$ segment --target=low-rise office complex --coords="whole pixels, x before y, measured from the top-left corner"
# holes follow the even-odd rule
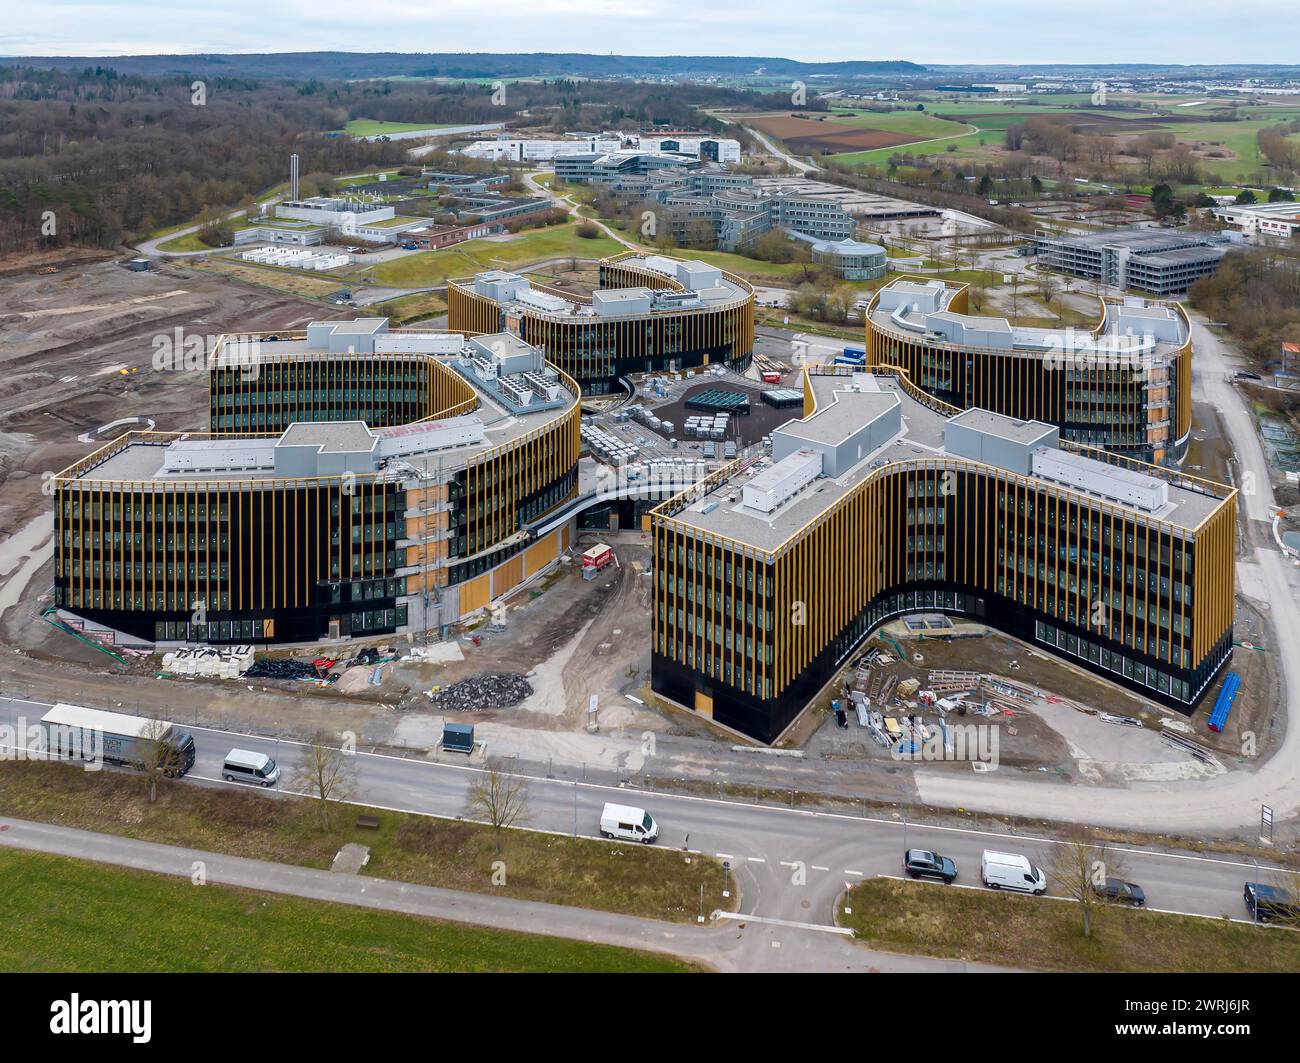
[[[423,330],[389,330],[386,319],[315,323],[298,336],[223,336],[209,359],[211,433],[129,432],[55,476],[55,603],[64,614],[130,642],[292,642],[438,628],[476,611],[553,562],[570,543],[567,523],[534,538],[529,528],[576,493],[580,411],[578,385],[532,346],[509,334],[470,336]]]
[[[1058,427],[1064,440],[1101,447],[1154,463],[1178,463],[1185,452],[1191,429],[1191,325],[1181,306],[1128,297],[1101,301],[1102,318],[1092,330],[1013,327],[1006,319],[968,314],[968,287],[939,281],[900,278],[881,288],[870,300],[866,316],[866,365],[900,366],[918,388],[958,408],[979,407],[1018,418],[1040,420]]]
[[[774,431],[771,460],[736,462],[654,510],[652,687],[658,695],[757,740],[773,743],[881,623],[912,611],[942,611],[984,622],[1187,714],[1228,660],[1232,650],[1235,496],[1232,489],[1063,441],[1055,427],[979,409],[959,411],[918,389],[902,370],[880,366],[867,374],[842,367],[806,368],[804,417]]]
[[[1242,204],[1226,204],[1211,209],[1212,216],[1237,231],[1249,236],[1268,237],[1288,239],[1300,232],[1300,203],[1287,201],[1268,203]]]
[[[627,253],[600,263],[600,287],[589,298],[546,288],[510,272],[492,271],[448,283],[449,328],[481,332],[511,331],[545,350],[547,359],[577,381],[586,395],[616,393],[627,374],[684,369],[720,363],[740,369],[748,367],[754,344],[754,289],[743,279],[705,263]]]
[[[1214,237],[1188,233],[1169,233],[1146,230],[1089,233],[1082,235],[1039,232],[1033,239],[1039,265],[1056,271],[1096,280],[1118,288],[1142,291],[1161,296],[1184,293],[1196,280],[1216,273],[1226,249]]]
[[[714,166],[705,167],[692,158],[622,152],[608,155],[578,155],[556,160],[556,176],[566,181],[600,185],[624,200],[642,200],[660,205],[662,215],[676,240],[683,242],[695,236],[691,226],[702,221],[709,226],[717,249],[735,253],[751,247],[766,233],[776,228],[807,239],[835,242],[850,240],[855,232],[856,220],[838,203],[823,196],[781,192],[773,194],[756,187],[752,178]]]

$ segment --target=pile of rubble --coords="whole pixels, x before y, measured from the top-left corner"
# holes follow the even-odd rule
[[[470,677],[434,691],[430,696],[435,706],[445,711],[482,711],[487,709],[510,707],[520,703],[533,693],[533,689],[524,676],[516,673],[484,673]]]
[[[319,676],[317,669],[312,663],[286,658],[261,657],[246,673],[247,678],[300,679],[313,679]]]

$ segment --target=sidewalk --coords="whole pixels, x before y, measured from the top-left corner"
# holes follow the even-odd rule
[[[0,816],[0,844],[13,848],[45,852],[145,871],[191,878],[196,861],[203,863],[206,882],[520,932],[530,932],[678,956],[717,971],[947,971],[992,970],[952,961],[882,954],[859,948],[837,934],[739,919],[701,928],[611,913],[444,889],[224,855]]]

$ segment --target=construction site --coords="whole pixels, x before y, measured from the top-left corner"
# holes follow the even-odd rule
[[[287,329],[323,317],[321,306],[180,269],[141,274],[104,262],[0,279],[8,335],[0,473],[8,502],[3,517],[0,679],[8,690],[112,708],[155,709],[177,719],[235,730],[305,737],[323,727],[354,730],[370,747],[436,757],[444,724],[470,723],[487,756],[531,764],[582,766],[583,771],[707,780],[723,774],[799,777],[804,787],[834,790],[852,773],[883,771],[894,781],[916,761],[948,771],[981,772],[978,758],[959,759],[949,733],[965,725],[996,727],[998,769],[1089,784],[1142,785],[1248,768],[1278,743],[1279,673],[1263,617],[1239,594],[1235,660],[1241,690],[1221,732],[1205,726],[1218,691],[1188,720],[987,628],[930,614],[896,620],[869,637],[784,736],[778,750],[799,753],[797,765],[778,756],[736,760],[737,736],[657,700],[649,689],[651,548],[644,530],[580,530],[560,562],[442,640],[435,633],[286,648],[270,653],[248,647],[178,650],[162,655],[105,646],[66,627],[51,615],[52,522],[43,481],[119,422],[200,428],[206,415],[206,377],[200,367],[155,369],[156,337],[206,329],[217,335],[235,318],[256,329]],[[661,375],[641,382],[641,406],[661,424],[610,414],[590,421],[664,456],[725,460],[724,442],[761,453],[764,434],[801,411],[767,405],[760,392],[793,386],[789,365],[757,364],[747,373]],[[718,415],[689,407],[704,392],[743,394],[750,413],[728,412],[722,440],[688,432],[688,419]],[[1190,464],[1217,477],[1227,462],[1226,447],[1209,407],[1199,406]],[[609,544],[612,563],[584,579],[581,553],[599,542]],[[1247,735],[1258,738],[1253,752],[1241,753]]]

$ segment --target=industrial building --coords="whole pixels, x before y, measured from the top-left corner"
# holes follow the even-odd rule
[[[344,235],[372,242],[391,243],[406,230],[427,224],[427,219],[398,217],[393,206],[380,204],[368,200],[342,197],[313,197],[308,199],[292,200],[276,205],[277,219],[311,223],[327,231],[335,230]]]
[[[772,432],[771,459],[733,463],[653,510],[652,689],[661,697],[760,742],[774,743],[882,622],[908,613],[941,611],[984,623],[1187,714],[1232,654],[1236,490],[1063,440],[1056,426],[981,409],[957,410],[916,386],[900,368],[878,365],[867,373],[847,367],[805,367],[803,417]]]
[[[1253,236],[1288,239],[1300,232],[1300,203],[1287,201],[1268,203],[1242,204],[1226,204],[1211,209],[1212,216],[1242,234]]]
[[[69,621],[114,633],[119,643],[290,643],[440,628],[482,608],[557,560],[570,543],[571,525],[562,521],[536,535],[533,529],[576,494],[580,411],[578,385],[533,346],[510,334],[470,336],[429,330],[390,330],[386,318],[313,323],[298,335],[224,335],[209,356],[210,433],[129,432],[53,477],[55,516],[55,604]]]
[[[586,395],[618,392],[627,374],[677,370],[722,363],[742,370],[749,365],[754,343],[755,290],[745,280],[705,263],[628,252],[600,263],[600,287],[588,298],[538,285],[516,274],[492,270],[466,279],[448,281],[448,327],[476,332],[510,331],[545,350],[547,359],[577,381]]]
[[[1040,265],[1056,271],[1096,280],[1121,289],[1141,291],[1161,296],[1183,293],[1198,279],[1216,273],[1225,251],[1220,239],[1214,236],[1145,230],[1099,232],[1080,235],[1038,232],[1032,241]]]
[[[979,407],[1012,417],[1040,420],[1056,426],[1066,441],[1100,447],[1153,463],[1178,463],[1185,453],[1191,427],[1191,329],[1182,306],[1130,297],[1100,300],[1101,319],[1092,330],[1016,327],[1003,318],[969,315],[967,287],[930,279],[898,278],[874,293],[866,311],[866,366],[899,366],[922,391],[958,408]]]
[[[632,149],[642,153],[687,156],[704,161],[719,163],[738,163],[741,158],[741,147],[738,140],[701,134],[663,134],[606,132],[599,134],[572,134],[562,139],[520,139],[504,134],[493,140],[479,140],[462,149],[462,153],[470,157],[515,162],[556,160],[571,155],[601,155]]]

